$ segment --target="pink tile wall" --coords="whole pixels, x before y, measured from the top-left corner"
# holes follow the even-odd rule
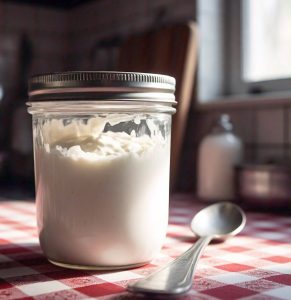
[[[284,108],[276,108],[274,109],[263,109],[257,112],[257,118],[257,136],[256,136],[258,144],[284,144],[284,128],[283,130],[284,124]]]
[[[212,125],[220,114],[225,113],[229,114],[233,122],[235,132],[242,140],[244,144],[244,150],[245,154],[244,161],[249,162],[263,163],[274,162],[287,164],[291,162],[291,107],[276,106],[269,108],[255,107],[250,104],[250,108],[226,110],[202,111],[192,111],[189,117],[188,124],[188,130],[186,134],[181,164],[178,189],[185,191],[191,191],[195,190],[196,183],[197,151],[199,144],[204,136],[208,133]]]
[[[88,69],[93,68],[98,69],[98,63],[93,66],[90,57],[93,49],[97,42],[104,38],[118,36],[122,38],[154,27],[158,24],[177,22],[184,20],[195,19],[195,0],[100,0],[79,6],[68,11],[50,9],[24,5],[18,5],[0,2],[0,34],[12,34],[17,35],[26,34],[33,48],[33,58],[30,73],[38,73],[58,71],[69,69]],[[197,148],[203,136],[207,133],[216,117],[221,113],[229,113],[235,125],[235,130],[242,139],[245,146],[246,160],[264,162],[272,160],[279,161],[291,159],[291,108],[278,106],[266,109],[251,106],[248,108],[240,109],[191,112],[181,160],[180,190],[195,190],[195,176],[197,152]]]
[[[68,30],[67,25],[67,15],[65,11],[45,8],[41,7],[1,2],[0,5],[1,16],[0,27],[0,33],[8,35],[12,34],[20,36],[25,35],[32,48],[33,57],[32,58],[32,64],[30,70],[30,74],[37,73],[64,70],[65,64],[64,58],[67,45],[67,34]]]
[[[71,62],[70,65],[76,68],[81,68],[86,67],[90,64],[88,55],[99,40],[116,36],[122,38],[152,28],[160,24],[191,19],[195,18],[195,0],[183,0],[183,6],[180,0],[138,0],[134,1],[130,0],[100,0],[75,8],[69,12],[69,20],[70,25],[69,32],[69,45],[68,50]],[[94,66],[98,70],[98,65]]]
[[[195,19],[195,0],[138,0],[134,1],[128,0],[101,0],[97,2],[92,2],[69,12],[69,45],[68,49],[70,65],[76,68],[90,68],[90,62],[88,55],[98,40],[116,35],[123,37],[149,29],[159,24]],[[183,153],[181,160],[180,181],[180,190],[195,190],[195,185],[197,148],[203,136],[207,133],[215,119],[221,113],[228,113],[233,121],[237,135],[243,140],[245,149],[245,160],[258,162],[281,161],[291,157],[291,109],[285,107],[275,106],[273,108],[263,109],[250,105],[250,108],[239,109],[191,112],[188,123],[188,129],[185,139]],[[98,69],[98,64],[92,67]]]
[[[211,125],[221,113],[225,113],[229,114],[234,125],[235,132],[242,140],[246,148],[248,149],[252,148],[253,154],[246,158],[259,161],[276,160],[281,160],[285,148],[291,146],[289,134],[291,128],[290,121],[291,112],[289,108],[281,107],[267,108],[269,109],[259,108],[255,108],[250,106],[250,108],[231,110],[219,110],[208,112],[200,112],[193,115],[193,117],[197,119],[195,128],[193,129],[195,132],[195,141],[198,145],[202,138],[202,137],[206,135]]]

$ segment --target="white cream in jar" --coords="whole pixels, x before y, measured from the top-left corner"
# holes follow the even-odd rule
[[[45,124],[43,130],[44,148],[36,151],[36,169],[38,210],[42,212],[39,216],[38,220],[40,243],[47,257],[54,262],[60,262],[73,265],[114,267],[146,263],[151,260],[161,247],[166,232],[168,213],[169,144],[151,121],[147,120],[148,128],[152,128],[151,137],[147,135],[137,137],[133,130],[130,134],[123,132],[103,132],[105,124],[104,119],[95,117],[89,120],[87,124],[74,120],[68,125],[64,126],[62,121],[54,120]],[[111,119],[116,123],[119,119],[114,115]],[[127,115],[119,118],[122,122]],[[110,118],[106,118],[106,122],[110,122]]]

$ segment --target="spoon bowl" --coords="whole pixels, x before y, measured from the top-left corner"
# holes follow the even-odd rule
[[[235,235],[241,231],[245,225],[246,221],[246,217],[243,211],[235,204],[228,202],[222,202],[208,206],[197,213],[192,220],[191,224],[191,228],[194,233],[200,237],[198,241],[193,245],[184,253],[176,259],[155,272],[149,276],[134,283],[128,285],[128,291],[146,294],[165,295],[177,295],[182,294],[190,290],[192,286],[195,268],[200,257],[203,251],[212,239],[225,239]]]
[[[221,202],[209,206],[203,209],[196,214],[192,220],[190,226],[194,234],[200,237],[210,236],[214,239],[226,239],[237,234],[244,228],[246,221],[246,217],[244,213],[240,207],[232,203],[228,202]]]

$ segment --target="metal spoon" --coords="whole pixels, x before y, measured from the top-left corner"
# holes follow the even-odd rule
[[[128,285],[128,290],[131,292],[135,292],[149,294],[172,295],[178,295],[186,292],[190,290],[192,286],[195,268],[200,257],[204,249],[212,239],[225,239],[235,235],[241,231],[244,227],[246,222],[246,217],[241,208],[234,204],[229,202],[221,202],[207,207],[197,213],[192,220],[191,224],[191,228],[194,233],[200,237],[198,241],[179,257],[147,277],[139,281]]]

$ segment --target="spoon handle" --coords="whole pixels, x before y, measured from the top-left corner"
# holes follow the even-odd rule
[[[176,295],[184,293],[191,289],[192,285],[195,268],[200,257],[204,249],[209,243],[213,237],[202,237],[183,254],[173,261],[158,270],[146,278],[142,279],[139,281],[128,285],[128,290],[132,292],[144,293],[165,294],[174,294]]]

